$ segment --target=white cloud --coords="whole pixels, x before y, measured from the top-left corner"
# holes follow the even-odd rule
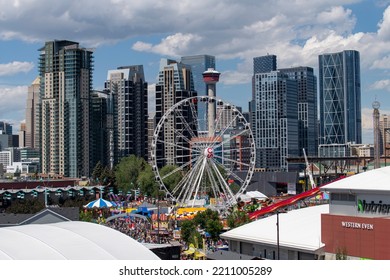
[[[389,41],[390,39],[390,5],[385,11],[383,16],[383,20],[379,23],[379,27],[378,34],[380,38],[386,41]]]
[[[153,46],[152,44],[139,41],[137,41],[132,47],[133,50],[140,51],[149,51],[151,50]]]
[[[388,79],[384,80],[379,80],[375,82],[371,85],[371,89],[378,90],[385,90],[390,92],[390,80]]]
[[[340,6],[334,6],[329,9],[325,11],[319,13],[317,17],[317,23],[326,26],[332,30],[336,30],[341,33],[345,32],[350,33],[355,25],[357,20],[350,9],[346,9]]]
[[[220,82],[226,85],[242,84],[246,84],[250,82],[251,82],[251,77],[253,76],[246,74],[248,73],[244,73],[237,71],[223,71],[225,72],[221,73],[221,77]]]
[[[159,54],[169,56],[178,57],[185,54],[188,50],[191,44],[195,44],[201,41],[201,37],[195,34],[189,34],[175,33],[177,34],[170,35],[165,38],[158,44],[154,46],[150,44],[139,41],[134,44],[132,48],[139,51],[148,51]]]
[[[384,56],[386,57],[379,58],[379,59],[374,61],[371,67],[371,69],[389,69],[390,67],[390,56]]]
[[[0,87],[0,120],[6,120],[15,126],[19,126],[20,122],[24,119],[25,113],[27,94],[28,90],[27,86],[18,86],[14,87]]]
[[[32,70],[34,66],[35,65],[31,62],[23,62],[15,61],[5,64],[0,64],[0,76],[9,76],[17,74],[22,72],[25,73],[26,73]]]

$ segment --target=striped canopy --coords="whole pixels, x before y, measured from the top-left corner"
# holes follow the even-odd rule
[[[106,208],[115,207],[117,206],[115,202],[110,201],[100,198],[98,199],[88,203],[87,205],[84,205],[84,208]]]

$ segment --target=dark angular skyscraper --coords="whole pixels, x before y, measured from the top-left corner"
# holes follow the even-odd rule
[[[360,56],[358,51],[352,50],[347,50],[337,53],[324,54],[319,56],[319,73],[320,107],[320,144],[341,144],[354,143],[358,144],[362,142],[362,127],[361,104],[360,64]]]

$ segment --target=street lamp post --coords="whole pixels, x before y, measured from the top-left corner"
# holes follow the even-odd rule
[[[277,220],[276,224],[277,228],[277,259],[280,260],[280,250],[279,235],[279,211],[276,212]]]
[[[280,260],[280,246],[279,229],[279,214],[282,213],[287,213],[286,209],[282,209],[280,210],[276,210],[276,214],[277,222],[276,220],[277,234],[277,259]]]

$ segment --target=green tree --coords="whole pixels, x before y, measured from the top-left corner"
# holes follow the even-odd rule
[[[116,179],[115,172],[107,166],[103,168],[103,170],[100,177],[100,181],[102,185],[109,186],[115,186]]]
[[[235,210],[227,216],[227,225],[231,228],[233,228],[238,227],[247,223],[250,221],[248,214],[245,211]]]
[[[211,220],[207,220],[205,229],[210,235],[211,239],[215,241],[219,239],[219,235],[220,235],[223,229],[223,226],[219,219],[218,220],[210,219]]]
[[[134,155],[130,155],[129,157],[122,158],[120,162],[115,169],[115,175],[116,183],[117,187],[125,193],[132,190],[136,189],[138,177],[147,164],[143,158],[138,157]]]
[[[100,183],[101,178],[104,170],[104,166],[102,165],[100,161],[98,161],[98,162],[95,166],[92,173],[92,177],[93,183]]]
[[[193,222],[202,229],[203,229],[210,234],[210,235],[213,240],[218,240],[219,236],[223,229],[223,226],[220,220],[219,213],[210,209],[206,209],[205,211],[201,212],[200,212],[194,217]]]
[[[190,236],[189,241],[188,243],[192,244],[196,247],[194,248],[202,249],[203,247],[203,239],[201,235],[198,231],[197,232],[196,230],[192,232]]]
[[[38,199],[34,198],[30,198],[28,199],[18,200],[14,200],[12,201],[10,206],[6,208],[6,212],[8,213],[19,214],[34,214],[44,209],[45,207],[44,202]]]
[[[184,242],[189,243],[191,242],[191,238],[194,233],[197,232],[195,223],[191,220],[186,220],[181,223],[181,237]]]
[[[154,174],[150,165],[145,165],[145,167],[143,171],[141,171],[138,177],[137,181],[140,188],[141,193],[145,195],[150,196],[157,197],[159,189],[157,184],[155,178]]]
[[[207,222],[210,220],[218,220],[219,222],[219,213],[210,209],[205,209],[207,210],[197,213],[197,215],[193,219],[196,225],[199,225],[201,229],[206,229]]]
[[[91,222],[92,222],[93,218],[92,212],[90,211],[80,211],[79,217],[80,221]]]
[[[170,175],[163,179],[163,182],[169,191],[172,191],[177,184],[182,180],[183,176],[183,174],[179,171],[175,171],[177,172],[174,172]],[[161,177],[163,177],[167,175],[178,168],[178,166],[170,165],[165,165],[159,172]]]

